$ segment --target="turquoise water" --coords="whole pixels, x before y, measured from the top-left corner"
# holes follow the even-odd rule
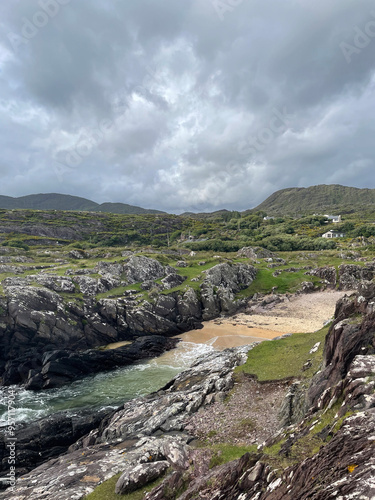
[[[198,357],[213,350],[211,345],[180,342],[176,348],[155,359],[144,361],[132,366],[120,368],[110,372],[101,373],[78,380],[64,387],[43,391],[27,391],[21,387],[13,386],[15,393],[15,421],[20,422],[29,422],[61,410],[67,410],[72,413],[76,410],[81,408],[116,408],[130,399],[150,393],[159,389],[178,373],[189,367]],[[6,426],[8,422],[7,394],[10,388],[0,388],[0,427]]]

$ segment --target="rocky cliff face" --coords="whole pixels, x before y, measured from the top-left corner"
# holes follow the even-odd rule
[[[3,384],[26,383],[30,389],[54,387],[67,378],[60,360],[70,358],[69,380],[88,371],[82,368],[98,363],[93,359],[105,355],[86,352],[83,358],[75,359],[72,353],[123,340],[132,340],[140,336],[151,335],[170,336],[197,327],[203,319],[212,319],[222,313],[231,314],[243,304],[235,299],[235,294],[242,288],[249,286],[256,274],[255,268],[246,264],[218,264],[207,271],[199,287],[186,286],[181,292],[161,293],[181,284],[185,279],[174,268],[160,264],[157,260],[141,256],[132,256],[124,262],[112,262],[100,261],[93,270],[77,269],[73,270],[68,268],[63,276],[47,272],[41,272],[21,277],[11,277],[3,280],[4,297],[0,299],[0,368]],[[122,295],[114,298],[102,298],[98,300],[96,295],[137,283],[144,289],[153,288],[152,299],[146,300],[135,290],[125,289]],[[113,367],[120,365],[113,360]]]

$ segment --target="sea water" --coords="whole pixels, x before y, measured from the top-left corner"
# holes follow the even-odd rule
[[[212,345],[187,342],[180,342],[176,348],[165,353],[160,357],[140,362],[131,366],[119,368],[109,372],[100,373],[77,380],[63,387],[40,391],[29,391],[19,386],[4,387],[0,388],[0,428],[8,425],[8,413],[7,394],[9,390],[14,390],[15,396],[14,402],[15,410],[12,416],[16,422],[30,422],[62,410],[66,410],[73,415],[76,410],[87,408],[93,409],[116,408],[125,402],[136,397],[148,394],[159,389],[178,373],[186,369],[199,357],[214,350]]]

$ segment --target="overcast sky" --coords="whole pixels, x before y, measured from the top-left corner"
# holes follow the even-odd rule
[[[350,186],[375,188],[374,163],[375,129],[375,4],[371,0],[2,0],[0,6],[0,195],[19,196],[34,193],[56,192],[81,196],[100,202],[121,202],[178,213],[185,211],[211,211],[222,208],[243,210],[257,205],[273,192],[286,187],[336,183]]]

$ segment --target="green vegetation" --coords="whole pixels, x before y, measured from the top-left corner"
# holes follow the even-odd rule
[[[343,421],[354,412],[348,412],[340,418],[337,417],[337,412],[342,404],[340,399],[329,409],[323,410],[316,414],[305,424],[305,428],[309,429],[307,433],[300,434],[288,450],[287,455],[283,451],[283,447],[290,433],[288,430],[284,436],[271,446],[263,448],[263,456],[262,460],[277,469],[284,469],[297,463],[301,462],[307,458],[312,456],[318,452],[320,448],[329,442],[334,434],[341,428]]]
[[[375,208],[375,189],[360,189],[338,185],[319,185],[306,188],[289,188],[280,190],[274,193],[253,210],[260,211],[265,211],[269,215],[292,214],[292,215],[317,212],[322,212],[326,213],[331,212],[348,213],[361,210],[365,207],[371,207],[373,211]]]
[[[280,380],[293,377],[310,378],[318,369],[322,360],[324,340],[329,327],[327,326],[316,332],[312,333],[299,333],[277,340],[262,342],[249,352],[246,363],[236,368],[236,373],[243,373],[255,376],[259,381]],[[313,354],[308,353],[317,342],[321,342],[319,349]],[[304,363],[311,358],[311,366],[308,370],[302,371]]]
[[[226,463],[239,458],[248,452],[250,453],[254,453],[258,450],[256,445],[250,446],[238,446],[227,443],[219,443],[221,444],[216,444],[209,447],[213,452],[210,462],[210,468]]]
[[[131,493],[122,495],[120,496],[115,493],[115,486],[121,474],[121,472],[108,480],[104,482],[100,485],[91,493],[84,498],[90,500],[143,500],[145,493],[150,491],[154,488],[160,484],[163,479],[164,478],[160,478],[137,490]]]
[[[295,292],[303,281],[311,281],[315,284],[320,280],[314,277],[305,275],[306,270],[302,270],[297,272],[283,272],[278,276],[273,276],[275,269],[271,269],[264,267],[262,267],[258,269],[257,276],[250,286],[238,294],[238,298],[250,297],[256,293],[263,293],[267,294],[272,292],[272,287],[277,287],[277,293]],[[276,268],[281,270],[287,266],[282,266],[284,267]]]

